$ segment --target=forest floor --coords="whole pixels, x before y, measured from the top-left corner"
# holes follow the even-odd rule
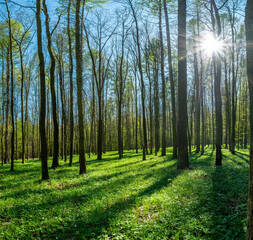
[[[226,240],[245,239],[246,223],[248,168],[249,163],[248,150],[237,151],[235,155],[230,154],[228,150],[223,150],[223,167],[214,167],[215,153],[211,148],[207,148],[203,156],[193,153],[190,159],[191,170],[180,171],[176,169],[176,160],[172,160],[172,149],[167,149],[167,157],[147,156],[147,160],[143,161],[141,152],[137,154],[133,151],[125,151],[123,160],[119,160],[116,152],[110,152],[103,156],[103,161],[96,160],[94,156],[87,160],[87,175],[78,176],[78,156],[75,156],[73,167],[69,168],[67,163],[60,162],[61,166],[55,170],[50,169],[50,181],[40,182],[40,169],[41,165],[39,160],[30,160],[24,165],[19,161],[15,162],[15,173],[9,171],[10,165],[0,166],[0,239],[141,239],[207,239]]]

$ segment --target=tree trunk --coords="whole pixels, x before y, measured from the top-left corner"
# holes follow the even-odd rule
[[[64,77],[63,79],[64,74],[62,68],[63,70],[63,61],[62,56],[60,53],[59,60],[59,70],[60,88],[61,97],[62,115],[62,119],[63,137],[63,153],[65,163],[67,160],[67,121],[65,105],[66,106],[65,92],[64,81]]]
[[[69,152],[70,157],[69,166],[72,166],[73,156],[74,129],[74,124],[73,105],[73,67],[72,48],[72,44],[70,28],[70,16],[71,6],[72,0],[69,0],[68,11],[68,20],[67,27],[68,37],[69,55],[69,69],[70,87],[70,154]]]
[[[54,130],[54,148],[53,157],[52,168],[55,168],[59,166],[59,162],[58,158],[59,152],[59,128],[56,103],[55,86],[55,59],[54,54],[52,48],[52,43],[51,36],[52,38],[52,33],[50,33],[49,20],[49,16],[46,3],[46,0],[43,0],[43,7],[45,15],[45,20],[46,32],[48,43],[48,50],[50,57],[51,62],[50,67],[50,81],[51,99],[53,116]]]
[[[22,157],[22,162],[24,165],[25,161],[25,136],[24,119],[24,102],[23,98],[24,88],[24,74],[23,59],[22,46],[20,43],[19,47],[20,59],[21,77],[21,123],[22,141],[22,154],[21,159]]]
[[[224,63],[225,67],[224,65],[225,71],[225,84],[226,100],[226,121],[227,141],[226,141],[228,144],[230,149],[231,145],[231,135],[230,137],[231,129],[231,123],[230,106],[230,98],[228,82],[227,69],[227,62],[226,59]]]
[[[182,169],[189,168],[188,150],[187,145],[187,127],[188,123],[187,108],[187,63],[186,58],[187,54],[186,47],[186,0],[179,0],[178,7],[178,164],[177,168]]]
[[[247,2],[245,11],[245,15],[246,37],[246,41],[247,63],[247,69],[248,79],[249,89],[250,111],[250,166],[249,179],[248,202],[247,225],[246,240],[252,240],[253,238],[253,50],[252,46],[253,38],[253,1],[251,0],[247,0]]]
[[[161,156],[166,156],[166,100],[165,87],[166,89],[165,83],[164,64],[164,48],[163,44],[162,25],[162,12],[161,7],[162,9],[162,4],[161,0],[160,0],[159,5],[159,31],[160,39],[161,57],[161,70],[162,88],[162,151]]]
[[[221,89],[221,61],[220,57],[218,53],[215,53],[213,59],[214,57],[214,85],[215,101],[215,105],[216,125],[216,166],[218,166],[222,165],[222,154],[221,150],[222,140],[222,110]],[[217,37],[219,38],[221,34],[221,25],[220,20],[219,13],[214,0],[210,0],[213,7],[215,13],[216,23],[218,27],[217,32]]]
[[[176,159],[177,157],[177,127],[176,122],[177,124],[176,117],[176,109],[175,90],[174,76],[173,72],[172,55],[171,47],[170,32],[169,19],[168,17],[166,0],[163,0],[165,16],[166,28],[167,41],[168,53],[169,74],[170,86],[171,92],[171,96],[172,114],[172,118],[173,138],[173,159]]]
[[[14,72],[13,67],[12,46],[12,30],[10,13],[8,5],[7,0],[6,1],[6,6],[8,14],[8,18],[9,34],[9,46],[10,50],[9,52],[10,56],[11,74],[11,112],[12,127],[11,142],[11,171],[14,171],[14,153],[15,149],[14,143],[15,133],[15,129],[14,110]]]
[[[6,62],[7,67],[6,68],[6,110],[5,131],[5,149],[4,164],[7,164],[9,161],[9,143],[8,145],[9,137],[9,91],[10,93],[9,88],[10,73],[9,52],[9,47],[7,47]]]
[[[80,165],[79,174],[87,173],[86,172],[86,162],[85,158],[84,141],[84,135],[83,104],[82,105],[83,98],[82,89],[83,89],[82,68],[82,50],[81,45],[80,24],[80,8],[81,0],[77,0],[76,5],[76,15],[75,30],[76,46],[76,72],[77,90],[78,110],[78,115],[79,135],[79,161]]]
[[[139,30],[137,18],[131,0],[129,0],[130,5],[133,15],[135,23],[136,29],[136,39],[138,55],[138,65],[141,81],[141,98],[142,108],[142,112],[143,136],[143,160],[146,160],[147,142],[147,136],[146,123],[145,104],[145,87],[142,69],[142,65],[141,50],[139,36]]]
[[[155,154],[156,156],[160,148],[160,122],[159,99],[159,91],[158,74],[158,66],[156,56],[155,58],[154,67],[153,71],[154,79],[154,106],[155,130]]]
[[[46,104],[46,92],[45,77],[45,73],[44,56],[42,50],[42,38],[41,34],[42,30],[41,25],[41,0],[36,0],[36,13],[37,35],[38,55],[39,59],[40,79],[40,110],[39,125],[40,137],[41,151],[40,155],[42,163],[42,180],[46,180],[49,179],[48,169],[47,162],[47,144],[45,126]]]
[[[123,155],[122,146],[122,139],[121,135],[122,131],[121,126],[122,128],[121,117],[122,112],[121,108],[122,104],[121,96],[119,96],[120,100],[119,98],[118,107],[118,147],[119,159],[121,159]]]

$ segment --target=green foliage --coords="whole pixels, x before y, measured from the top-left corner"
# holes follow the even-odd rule
[[[214,167],[215,152],[210,149],[206,148],[205,155],[193,154],[190,159],[192,170],[176,171],[176,161],[172,159],[172,149],[168,149],[168,157],[162,157],[148,156],[146,161],[142,161],[141,153],[137,154],[132,151],[125,152],[123,160],[119,160],[117,152],[111,152],[105,155],[103,160],[96,160],[94,155],[87,163],[88,175],[78,176],[78,156],[74,157],[74,166],[69,168],[67,163],[61,162],[61,166],[55,170],[50,169],[51,182],[39,182],[40,160],[31,160],[23,166],[20,161],[15,162],[16,170],[13,174],[9,172],[9,166],[0,167],[0,239],[125,239],[244,239],[245,232],[248,168],[248,150],[241,151],[233,155],[223,149],[224,167]]]

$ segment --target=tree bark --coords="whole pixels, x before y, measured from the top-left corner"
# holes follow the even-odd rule
[[[54,130],[54,144],[53,157],[52,168],[55,168],[59,166],[59,161],[58,157],[59,153],[59,130],[58,117],[56,104],[55,85],[55,64],[56,66],[54,54],[52,48],[52,42],[51,37],[52,39],[52,33],[50,33],[49,20],[49,16],[46,3],[46,0],[43,0],[43,7],[45,15],[45,20],[46,32],[48,43],[48,50],[50,57],[51,62],[50,67],[50,81],[51,99],[53,116]]]
[[[188,150],[187,145],[187,127],[188,123],[187,108],[187,63],[186,58],[187,54],[186,47],[186,0],[179,0],[178,7],[178,163],[177,168],[182,169],[189,168]]]
[[[5,0],[8,16],[9,35],[9,49],[10,49],[9,53],[10,57],[11,75],[11,112],[10,110],[12,123],[11,144],[11,171],[14,171],[14,153],[15,149],[14,143],[15,133],[15,129],[14,110],[14,76],[13,63],[12,42],[12,30],[10,13],[8,5],[7,0]]]
[[[161,0],[160,0],[159,5],[159,31],[160,39],[161,57],[160,61],[161,65],[161,70],[162,88],[162,151],[161,156],[166,156],[166,100],[165,87],[166,89],[165,83],[164,64],[164,48],[163,43],[162,24],[162,12],[161,7],[162,9],[162,4]]]
[[[45,70],[44,57],[42,49],[42,36],[41,31],[42,33],[41,20],[41,0],[36,0],[36,13],[37,35],[38,55],[39,59],[40,79],[40,112],[39,123],[40,139],[41,151],[40,155],[42,163],[42,180],[46,180],[49,179],[48,169],[47,162],[47,144],[45,126],[46,104],[46,95],[45,74]]]
[[[147,142],[147,137],[146,122],[145,103],[145,87],[143,75],[142,66],[141,50],[140,45],[139,34],[139,30],[137,18],[135,13],[133,5],[131,0],[129,0],[130,7],[132,11],[135,23],[136,29],[136,39],[138,55],[138,66],[140,75],[141,83],[141,98],[142,108],[142,112],[143,136],[143,160],[146,160]]]
[[[218,53],[215,53],[213,57],[214,59],[214,85],[215,101],[215,105],[216,125],[216,166],[221,166],[222,164],[222,154],[221,150],[222,140],[222,110],[221,89],[221,61],[220,57]],[[217,38],[219,38],[221,34],[221,26],[219,14],[218,9],[216,5],[214,0],[211,0],[211,2],[215,15],[217,27],[218,27],[217,32]],[[213,20],[214,22],[214,16],[213,18],[212,16]]]
[[[83,104],[82,105],[83,98],[82,89],[83,89],[82,68],[82,50],[81,46],[80,23],[80,10],[81,0],[77,0],[76,5],[76,18],[75,27],[76,33],[75,31],[76,44],[76,48],[75,46],[76,52],[76,73],[77,89],[78,109],[78,115],[79,135],[79,161],[80,165],[79,174],[87,173],[86,172],[86,162],[85,158],[84,141],[84,135]]]
[[[247,225],[246,240],[252,240],[253,238],[253,44],[252,46],[253,40],[253,1],[251,0],[247,0],[247,2],[245,12],[246,41],[247,63],[247,70],[249,89],[250,112],[250,165],[249,178],[248,201]]]
[[[70,88],[70,151],[69,156],[70,154],[69,166],[72,166],[73,156],[74,129],[74,124],[73,105],[73,66],[72,47],[72,42],[70,28],[70,15],[72,0],[69,0],[68,11],[68,20],[67,27],[68,37],[69,55],[69,70]]]
[[[6,97],[6,109],[5,130],[5,149],[4,164],[7,164],[9,161],[9,146],[8,142],[9,140],[9,94],[10,90],[9,90],[10,72],[9,54],[9,47],[7,47],[6,62]]]
[[[172,118],[173,138],[173,159],[176,159],[177,157],[177,129],[176,110],[175,90],[174,74],[173,73],[172,54],[171,48],[170,29],[169,20],[168,16],[166,0],[163,0],[164,10],[165,14],[166,30],[167,40],[168,54],[169,74],[170,85],[171,93],[171,98],[172,114]]]

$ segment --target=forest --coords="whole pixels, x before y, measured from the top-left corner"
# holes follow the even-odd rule
[[[148,239],[199,240],[204,239],[223,240],[253,240],[253,0],[0,0],[0,239]]]

